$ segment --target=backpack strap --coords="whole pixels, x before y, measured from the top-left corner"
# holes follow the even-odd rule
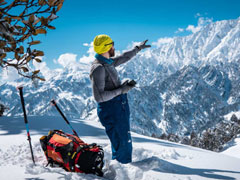
[[[112,82],[115,89],[117,88],[117,86],[114,81],[113,81],[111,72],[109,70],[105,65],[106,64],[99,61],[100,60],[94,59],[96,60],[92,63],[92,67],[90,73],[90,78],[91,76],[91,75],[96,68],[100,66],[103,66],[105,70],[108,74]]]
[[[115,83],[112,78],[112,75],[108,68],[104,66],[106,65],[102,64],[105,69],[105,71],[107,71],[112,82],[116,90],[117,87]]]
[[[90,79],[92,76],[92,74],[96,68],[97,69],[99,66],[103,66],[102,62],[101,64],[96,58],[95,61],[93,61],[90,72]]]

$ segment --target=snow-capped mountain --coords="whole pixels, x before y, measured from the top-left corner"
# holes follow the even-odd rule
[[[27,113],[30,115],[42,115],[46,114],[51,115],[57,114],[56,110],[51,107],[50,103],[51,99],[56,99],[68,116],[73,117],[79,117],[85,113],[83,112],[89,112],[93,108],[92,105],[93,101],[89,102],[92,95],[91,90],[91,86],[88,71],[85,69],[90,68],[83,64],[78,64],[77,71],[72,67],[60,70],[53,71],[51,77],[48,81],[44,82],[39,82],[37,89],[31,82],[21,79],[13,83],[9,83],[5,84],[0,87],[2,100],[10,109],[7,115],[10,116],[16,116],[22,114],[22,111],[19,99],[19,95],[16,87],[20,85],[25,85],[23,90],[25,98],[26,104]]]
[[[134,129],[138,129],[138,132],[150,135],[153,133],[157,135],[163,132],[181,134],[187,134],[194,130],[198,132],[207,127],[210,127],[223,119],[223,115],[233,111],[239,110],[239,84],[240,41],[240,18],[233,20],[228,20],[220,21],[206,25],[199,31],[191,35],[184,37],[176,37],[168,39],[167,43],[159,43],[158,47],[147,51],[141,54],[127,64],[121,70],[123,78],[128,75],[137,80],[142,87],[131,92],[132,107],[138,107],[132,111],[133,123]]]
[[[131,75],[133,78],[138,80],[141,84],[148,85],[155,80],[163,79],[170,74],[174,73],[180,69],[184,66],[189,65],[199,66],[203,63],[209,64],[213,65],[221,63],[230,63],[228,62],[236,61],[240,59],[240,17],[235,20],[226,20],[214,22],[209,24],[205,26],[199,31],[195,33],[188,36],[168,38],[168,40],[161,43],[161,38],[156,48],[152,48],[142,53],[137,56],[135,61],[131,61],[124,68],[124,75]]]
[[[240,18],[233,20],[225,20],[212,23],[205,26],[199,31],[188,36],[170,38],[168,43],[159,43],[156,48],[152,48],[140,53],[126,64],[118,68],[122,79],[127,77],[136,80],[138,84],[136,88],[129,93],[129,99],[131,110],[131,125],[133,131],[148,135],[154,134],[159,135],[163,132],[181,134],[188,134],[192,131],[200,131],[207,127],[210,127],[222,120],[224,115],[230,112],[239,110],[240,100],[239,92],[240,88],[240,70],[239,66],[240,58]],[[69,117],[75,117],[83,119],[93,113],[96,109],[96,104],[93,99],[91,85],[89,77],[90,64],[77,63],[76,65],[60,70],[51,71],[51,77],[48,81],[39,83],[38,88],[34,88],[30,83],[25,83],[24,91],[25,95],[26,107],[29,115],[57,115],[56,110],[48,104],[52,98],[56,99],[64,113]],[[19,82],[5,84],[0,87],[0,92],[2,100],[10,109],[7,115],[12,116],[22,114],[18,93],[15,87]]]

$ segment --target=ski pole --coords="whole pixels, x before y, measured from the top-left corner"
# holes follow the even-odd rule
[[[51,100],[52,105],[54,105],[63,118],[72,130],[75,136],[79,137],[75,130],[73,128],[70,123],[64,115],[56,103],[55,100]]]
[[[18,91],[19,90],[21,102],[24,115],[24,120],[27,132],[28,139],[27,139],[29,142],[31,154],[34,165],[35,165],[35,159],[34,161],[33,151],[32,147],[30,134],[29,129],[27,117],[24,103],[23,92],[23,87],[17,87]]]

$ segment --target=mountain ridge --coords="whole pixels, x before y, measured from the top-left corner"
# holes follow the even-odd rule
[[[240,96],[237,92],[240,90],[240,73],[238,64],[240,60],[240,18],[233,20],[229,20],[219,21],[206,25],[199,31],[193,34],[183,37],[172,37],[168,43],[159,44],[157,48],[152,48],[138,54],[129,62],[117,68],[121,79],[128,77],[136,80],[138,84],[136,88],[129,93],[129,99],[131,111],[131,127],[133,131],[150,136],[153,134],[160,135],[164,133],[188,134],[192,131],[200,132],[205,128],[212,126],[220,121],[224,120],[223,116],[229,112],[239,110]],[[90,65],[78,62],[63,69],[52,71],[49,79],[45,82],[39,82],[37,89],[33,87],[31,83],[25,82],[24,90],[26,102],[26,108],[29,115],[56,115],[57,113],[50,105],[50,99],[56,99],[62,110],[68,117],[84,119],[96,110],[96,104],[92,96],[92,91],[89,76],[89,71]],[[11,116],[19,116],[22,112],[18,95],[15,86],[21,84],[22,80],[19,80],[14,83],[7,83],[0,86],[0,93],[3,101],[10,109],[6,115]]]

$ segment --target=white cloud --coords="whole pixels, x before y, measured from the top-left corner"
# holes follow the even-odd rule
[[[182,28],[178,28],[179,33],[180,32],[183,32],[185,30]]]
[[[1,67],[0,74],[0,84],[7,82],[11,82],[21,77],[20,76],[17,71],[16,68],[9,66],[8,67],[2,68]],[[17,64],[18,61],[15,59],[13,60],[11,60],[11,64]]]
[[[11,67],[8,67],[1,69],[0,74],[0,84],[2,84],[6,82],[12,82],[20,78],[22,78],[22,76],[18,74],[18,72],[15,68]],[[32,65],[34,66],[31,66],[30,71],[36,70],[40,70],[41,73],[47,81],[49,79],[51,75],[51,71],[47,66],[46,62],[37,63],[34,59],[32,62]],[[38,58],[42,60],[42,57],[38,57]],[[14,63],[14,61],[11,62]]]
[[[43,62],[39,63],[35,61],[33,61],[33,66],[34,66],[36,70],[40,70],[40,71],[46,80],[48,80],[51,76],[51,72],[50,74],[51,71],[47,66],[46,62]],[[43,59],[41,58],[40,58],[38,59]]]
[[[87,56],[85,55],[82,56],[79,60],[80,63],[84,63],[87,64],[91,63],[94,59],[95,54],[96,54],[93,47],[93,42],[89,43],[91,44],[85,43],[82,45],[89,47],[88,51],[87,52],[88,55]]]
[[[82,45],[87,47],[91,45],[87,43],[82,43],[84,44]]]
[[[53,60],[54,64],[58,64],[58,61],[54,58]]]
[[[179,33],[184,32],[184,29],[182,28],[178,28],[178,30],[174,33]]]
[[[195,14],[196,19],[197,17],[201,17],[202,15],[200,13],[196,13],[198,14]]]
[[[189,32],[195,33],[201,30],[202,28],[203,27],[208,24],[213,22],[213,19],[212,18],[204,17],[199,17],[202,16],[200,13],[198,13],[194,16],[197,18],[198,16],[198,22],[197,26],[192,25],[188,25],[187,28],[183,29],[184,28],[178,28],[178,30],[174,33],[180,33],[186,31],[191,31]]]
[[[94,59],[94,55],[88,55],[90,56],[83,55],[79,60],[80,63],[84,63],[87,64],[91,63]]]
[[[70,53],[67,53],[60,55],[57,61],[59,64],[65,68],[66,67],[73,63],[76,63],[76,59],[77,55],[75,54]]]
[[[192,31],[190,32],[194,33],[198,32],[201,28],[200,26],[196,26],[196,27],[193,25],[188,25],[188,28],[187,26],[186,31]]]
[[[1,77],[1,81],[4,83],[5,82],[11,82],[19,78],[20,77],[17,70],[15,68],[11,67],[7,67],[7,68],[2,69]]]
[[[173,38],[168,38],[167,37],[163,38],[158,39],[158,41],[157,42],[153,42],[152,45],[159,47],[160,46],[164,44],[165,44],[169,43],[173,41]]]
[[[198,26],[204,26],[208,24],[213,22],[213,18],[209,18],[205,17],[207,18],[201,17],[198,19]]]
[[[205,17],[207,18],[201,17],[200,16],[198,20],[198,24],[197,26],[191,25],[187,25],[189,26],[185,29],[188,31],[192,31],[191,32],[195,33],[201,30],[201,28],[208,24],[213,22],[213,20],[214,19],[210,18]]]

